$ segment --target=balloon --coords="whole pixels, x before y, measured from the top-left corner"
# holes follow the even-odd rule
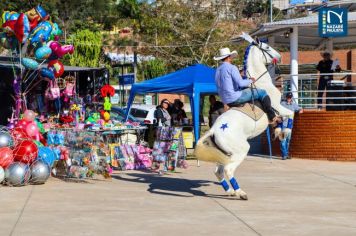
[[[25,130],[27,126],[30,122],[23,119],[19,121],[18,122],[15,127],[17,128],[21,128],[21,129]]]
[[[27,110],[24,112],[23,119],[26,121],[34,121],[36,116],[35,112],[31,110]]]
[[[27,125],[26,129],[26,133],[31,137],[34,138],[38,137],[39,133],[39,130],[36,124],[37,123],[32,122],[31,123]]]
[[[61,29],[60,28],[57,23],[53,23],[53,28],[51,34],[51,38],[54,39],[56,35],[57,36],[58,36],[62,34],[63,33]]]
[[[33,29],[31,34],[30,36],[30,40],[31,44],[42,42],[46,42],[49,38],[50,34],[52,30],[52,26],[50,22],[46,21],[42,21]]]
[[[14,161],[13,152],[9,147],[4,147],[0,148],[0,166],[4,168],[6,168]]]
[[[9,184],[15,186],[21,186],[27,184],[29,180],[30,176],[30,171],[29,166],[23,163],[17,162],[13,162],[5,171],[5,181]]]
[[[25,139],[29,139],[30,138],[27,134],[25,130],[19,127],[15,127],[11,132],[11,134],[14,140],[15,140],[15,144],[21,140]]]
[[[39,147],[38,156],[38,160],[41,160],[46,163],[51,167],[53,166],[54,162],[56,159],[55,153],[54,152],[51,148],[47,147]]]
[[[43,47],[38,48],[35,53],[35,55],[36,59],[41,60],[49,58],[49,57],[52,53],[52,52],[51,48],[47,46],[43,46]]]
[[[51,70],[47,68],[42,68],[40,71],[40,75],[45,78],[47,78],[51,80],[53,80],[55,77],[54,72]]]
[[[9,20],[5,22],[2,26],[3,29],[6,33],[11,35],[15,33],[15,27],[17,20]]]
[[[35,9],[37,13],[41,19],[45,19],[49,17],[49,16],[45,10],[42,6],[38,5]]]
[[[64,45],[62,46],[59,42],[55,41],[51,41],[49,44],[49,46],[52,50],[53,54],[57,56],[58,58],[62,58],[65,54],[70,53],[68,54],[73,54],[74,52],[74,46],[72,45]]]
[[[15,128],[15,124],[11,122],[7,125],[7,128],[11,130]]]
[[[31,163],[37,158],[38,154],[38,149],[35,143],[31,140],[20,140],[13,150],[14,156],[14,160],[19,161],[25,163]]]
[[[4,181],[3,180],[5,179],[5,174],[4,170],[0,165],[0,183]]]
[[[48,68],[53,70],[54,74],[55,77],[57,78],[61,76],[64,72],[64,65],[58,60],[53,60],[48,63]]]
[[[39,150],[40,147],[44,147],[44,146],[40,141],[34,140],[33,140],[36,145],[38,148]]]
[[[42,161],[35,161],[31,166],[31,177],[30,182],[33,184],[44,184],[50,176],[50,172],[51,172],[50,166],[46,163]]]
[[[33,20],[38,20],[36,21],[40,20],[40,17],[37,12],[35,8],[32,8],[32,9],[26,12],[26,14],[30,22],[35,21]]]
[[[29,58],[23,58],[22,61],[21,60],[23,66],[28,69],[36,70],[38,68],[39,64],[38,65],[37,61],[34,60]]]
[[[29,35],[30,31],[30,26],[29,21],[27,17],[24,13],[21,13],[18,18],[15,25],[15,33],[16,37],[20,43],[25,43]]]
[[[10,133],[4,131],[0,131],[0,148],[3,147],[12,147],[14,145],[14,141],[13,138]]]

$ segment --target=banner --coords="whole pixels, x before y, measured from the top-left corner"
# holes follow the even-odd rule
[[[327,38],[328,37],[344,37],[348,35],[348,10],[345,8],[322,8],[319,12],[319,36]]]

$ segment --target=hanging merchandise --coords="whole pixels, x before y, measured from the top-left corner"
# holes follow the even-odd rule
[[[49,83],[49,85],[45,92],[45,97],[50,100],[54,100],[59,98],[60,96],[60,90],[57,84],[56,80],[51,80]]]

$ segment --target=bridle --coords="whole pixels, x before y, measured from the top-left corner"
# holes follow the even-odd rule
[[[273,61],[274,57],[271,54],[269,49],[266,49],[262,48],[262,44],[260,43],[259,43],[254,42],[253,45],[254,45],[259,49],[261,50],[264,57],[267,62],[267,56],[271,58]],[[265,71],[265,72],[261,74],[258,78],[257,77],[255,82],[256,82],[261,78],[267,73],[268,73],[268,70]],[[247,69],[246,72],[247,75],[248,73],[248,77],[251,78],[250,74]]]

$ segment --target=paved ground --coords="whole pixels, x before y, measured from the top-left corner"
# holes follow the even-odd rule
[[[300,160],[272,160],[255,157],[249,157],[238,169],[237,176],[241,187],[248,193],[249,201],[235,200],[224,196],[216,182],[212,173],[214,166],[203,162],[199,168],[193,160],[190,169],[161,177],[155,174],[132,171],[118,174],[110,181],[91,181],[87,183],[66,182],[53,178],[44,185],[13,188],[0,186],[0,235],[154,235],[319,235],[356,235],[356,163],[346,163]]]

